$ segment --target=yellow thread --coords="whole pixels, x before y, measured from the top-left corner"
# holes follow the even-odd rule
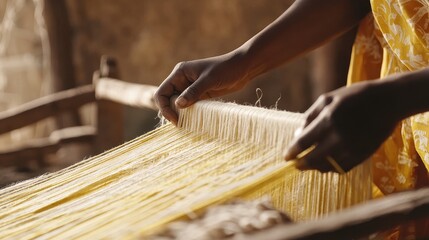
[[[294,162],[284,163],[282,151],[291,140],[295,129],[302,125],[303,115],[299,114],[217,102],[202,101],[189,108],[180,110],[178,128],[168,124],[123,145],[58,172],[44,175],[0,190],[0,239],[67,239],[71,238],[88,239],[102,239],[107,238],[130,239],[142,237],[161,229],[169,222],[185,218],[191,213],[200,213],[208,206],[228,201],[234,198],[255,199],[270,195],[274,206],[288,213],[295,221],[314,219],[329,212],[338,210],[369,199],[372,192],[369,165],[363,165],[342,176],[335,173],[322,174],[314,171],[300,172],[294,168]]]

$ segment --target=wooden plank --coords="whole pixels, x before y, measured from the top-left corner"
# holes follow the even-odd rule
[[[153,96],[157,88],[156,86],[140,84],[127,83],[116,79],[110,78],[100,78],[97,82],[95,90],[97,99],[101,99],[113,101],[125,105],[140,108],[146,108],[150,109],[157,110],[157,108],[154,102]]]
[[[116,79],[108,78],[101,78],[95,86],[89,85],[76,88],[56,93],[37,99],[8,110],[0,112],[0,134],[1,134],[32,124],[43,119],[54,116],[60,112],[62,112],[77,108],[85,104],[96,101],[96,93],[99,100],[106,100],[130,106],[136,107],[147,108],[157,110],[153,100],[153,94],[157,88],[156,86],[137,84],[126,83]],[[118,112],[122,115],[122,107],[115,106],[121,108]]]
[[[382,230],[386,230],[400,224],[406,223],[410,221],[426,217],[429,218],[429,188],[423,188],[423,189],[395,194],[379,199],[374,200],[327,216],[319,220],[311,221],[303,223],[287,224],[279,225],[274,228],[258,232],[252,235],[238,236],[233,239],[263,240],[267,239],[278,240],[303,240],[334,239],[347,239],[363,237]]]
[[[0,167],[17,166],[24,165],[25,161],[29,160],[42,158],[45,154],[54,153],[64,144],[71,143],[84,142],[88,142],[93,141],[96,131],[94,127],[88,126],[82,126],[80,127],[72,127],[54,131],[48,138],[36,139],[32,139],[21,145],[8,148],[0,151]]]
[[[58,130],[54,131],[50,134],[49,138],[52,142],[56,142],[62,144],[66,144],[80,142],[85,142],[92,139],[97,134],[96,131],[95,127],[91,126],[78,126],[76,127],[71,127]]]
[[[57,115],[58,113],[77,108],[85,104],[95,101],[95,90],[93,85],[88,85],[73,89],[67,90],[49,95],[32,101],[11,109],[1,112],[0,113],[0,134],[8,132],[12,130],[20,128],[46,118]]]

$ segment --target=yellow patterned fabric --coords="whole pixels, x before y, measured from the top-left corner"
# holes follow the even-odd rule
[[[365,80],[381,78],[393,74],[418,70],[429,66],[429,0],[371,0],[372,14],[366,17],[360,25],[353,50],[348,80],[349,84]],[[429,113],[422,113],[406,119],[400,123],[392,134],[372,157],[373,175],[374,181],[383,194],[388,194],[429,185],[428,177],[429,161]],[[400,230],[390,235],[389,239],[413,239],[417,236],[428,235],[428,225],[424,226],[420,225],[412,225],[402,226]]]

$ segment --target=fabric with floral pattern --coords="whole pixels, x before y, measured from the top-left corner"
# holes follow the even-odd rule
[[[348,85],[356,82],[380,78],[393,74],[418,70],[429,66],[429,0],[371,0],[372,14],[368,15],[360,24],[353,49],[348,79]],[[424,186],[429,186],[428,172],[429,166],[429,113],[422,113],[404,120],[397,126],[393,133],[370,159],[372,161],[374,182],[384,195],[405,190],[418,188]],[[414,239],[421,236],[429,236],[429,221],[422,221],[402,226],[386,234],[385,239]]]

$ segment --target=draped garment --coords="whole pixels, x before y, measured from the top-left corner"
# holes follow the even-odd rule
[[[372,14],[368,15],[360,24],[353,49],[348,79],[348,84],[371,79],[383,78],[391,74],[415,71],[429,66],[429,0],[371,0]],[[429,185],[428,175],[429,163],[429,112],[412,116],[404,120],[399,124],[391,135],[371,158],[374,183],[384,195]],[[422,221],[418,223],[399,227],[387,238],[392,239],[414,239],[416,235],[421,236],[429,236],[429,221]]]

